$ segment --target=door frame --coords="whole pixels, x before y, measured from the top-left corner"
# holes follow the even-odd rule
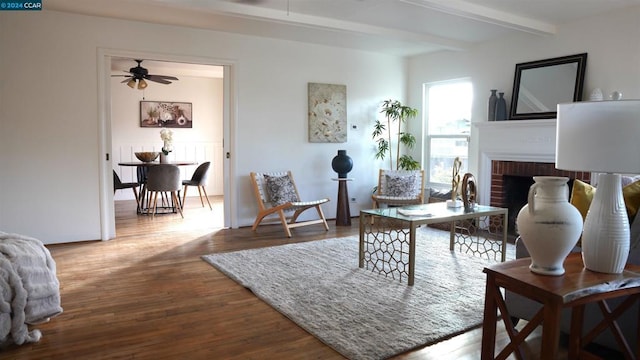
[[[113,183],[111,155],[112,145],[111,112],[111,57],[121,57],[207,65],[222,66],[224,70],[223,87],[223,180],[224,226],[228,228],[237,228],[237,200],[235,184],[230,179],[235,178],[236,166],[232,156],[235,152],[237,106],[236,62],[232,60],[159,53],[102,48],[98,48],[97,55],[98,112],[98,130],[99,152],[98,156],[99,174],[101,240],[109,240],[115,238],[116,234],[115,225],[115,211],[113,199]]]

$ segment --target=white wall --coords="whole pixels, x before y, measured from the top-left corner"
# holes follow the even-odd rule
[[[121,162],[137,161],[133,152],[140,151],[160,151],[163,143],[160,137],[160,128],[140,127],[140,104],[141,100],[152,101],[187,102],[192,104],[192,128],[173,128],[174,150],[170,155],[175,160],[186,160],[201,163],[207,161],[211,162],[208,184],[206,188],[208,195],[223,195],[223,108],[223,82],[221,78],[213,78],[180,76],[178,80],[169,85],[159,84],[149,81],[148,86],[144,91],[133,89],[122,83],[122,77],[112,77],[111,83],[112,166],[123,182],[137,181],[136,167],[116,165]],[[123,191],[116,192],[114,200],[134,199],[132,191]],[[181,166],[182,179],[187,179],[191,177],[196,166]],[[187,196],[198,196],[198,191],[188,190]]]
[[[352,204],[352,213],[370,205],[370,192],[376,181],[378,164],[374,161],[370,131],[380,101],[386,98],[405,99],[406,62],[402,58],[372,53],[187,28],[123,21],[45,11],[39,12],[1,12],[0,20],[0,230],[34,236],[48,243],[100,239],[99,167],[104,158],[98,146],[98,98],[97,59],[99,49],[118,49],[228,60],[236,65],[236,119],[232,158],[236,173],[231,179],[237,187],[238,206],[233,209],[240,225],[250,225],[255,215],[255,205],[248,178],[249,171],[292,170],[303,198],[329,197],[333,200],[325,208],[328,217],[335,217],[337,184],[329,179],[335,176],[329,164],[338,149],[346,149],[355,162],[351,175],[356,180],[349,184],[350,196],[358,198],[358,204]],[[307,82],[346,84],[348,123],[358,125],[358,129],[349,131],[349,141],[343,144],[320,144],[307,142]]]
[[[624,98],[640,99],[640,6],[560,26],[556,35],[550,36],[520,35],[478,45],[466,52],[443,52],[429,55],[417,56],[409,59],[409,104],[422,110],[422,85],[426,83],[466,77],[471,78],[474,88],[474,97],[472,115],[472,122],[487,121],[489,89],[499,89],[504,92],[510,107],[515,68],[515,64],[525,62],[581,53],[588,53],[583,99],[587,99],[594,88],[601,88],[604,94],[609,94],[615,90],[622,91]],[[478,152],[476,134],[477,128],[472,125],[471,148],[469,163],[469,171],[478,175]],[[421,129],[414,129],[415,133],[421,133]],[[481,203],[487,199],[480,199]]]
[[[194,29],[115,20],[45,11],[35,13],[0,12],[0,231],[16,232],[36,237],[47,243],[100,239],[99,165],[105,159],[98,147],[97,49],[118,49],[228,60],[236,65],[236,116],[233,161],[236,172],[231,180],[237,185],[238,206],[233,209],[241,225],[249,225],[254,218],[255,206],[248,179],[249,171],[292,170],[304,198],[329,197],[333,200],[325,208],[328,217],[334,217],[337,191],[330,162],[338,149],[346,149],[355,162],[348,193],[359,201],[352,205],[352,214],[370,205],[370,192],[375,183],[379,164],[374,160],[370,132],[381,100],[388,98],[404,99],[407,91],[409,105],[421,108],[422,83],[470,76],[474,83],[473,121],[485,121],[489,88],[504,89],[510,99],[515,63],[583,52],[589,53],[585,86],[585,94],[598,86],[606,93],[619,89],[626,98],[640,98],[640,11],[636,8],[602,17],[587,19],[560,27],[558,35],[545,37],[522,35],[480,45],[465,52],[447,52],[411,58],[408,63],[402,58],[351,50]],[[348,122],[359,126],[357,130],[350,130],[346,144],[320,144],[307,142],[307,82],[347,84]],[[473,173],[477,168],[477,153],[472,153],[469,168]]]

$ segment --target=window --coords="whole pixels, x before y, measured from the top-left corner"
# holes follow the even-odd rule
[[[472,84],[468,79],[424,84],[425,127],[426,131],[425,138],[425,157],[427,161],[426,182],[430,188],[450,189],[452,178],[454,160],[458,156],[462,162],[462,166],[460,170],[460,177],[467,172],[468,160],[468,148],[471,122],[472,90]]]

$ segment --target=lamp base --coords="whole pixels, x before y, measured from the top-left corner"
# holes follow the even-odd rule
[[[629,254],[630,244],[630,229],[622,191],[620,174],[600,174],[597,189],[590,207],[585,221],[582,239],[582,255],[584,264],[587,269],[598,272],[617,274],[623,272]]]

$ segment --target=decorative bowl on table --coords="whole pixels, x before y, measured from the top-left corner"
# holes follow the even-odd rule
[[[143,162],[151,162],[158,158],[160,152],[136,152],[134,153],[136,157],[136,158]]]

